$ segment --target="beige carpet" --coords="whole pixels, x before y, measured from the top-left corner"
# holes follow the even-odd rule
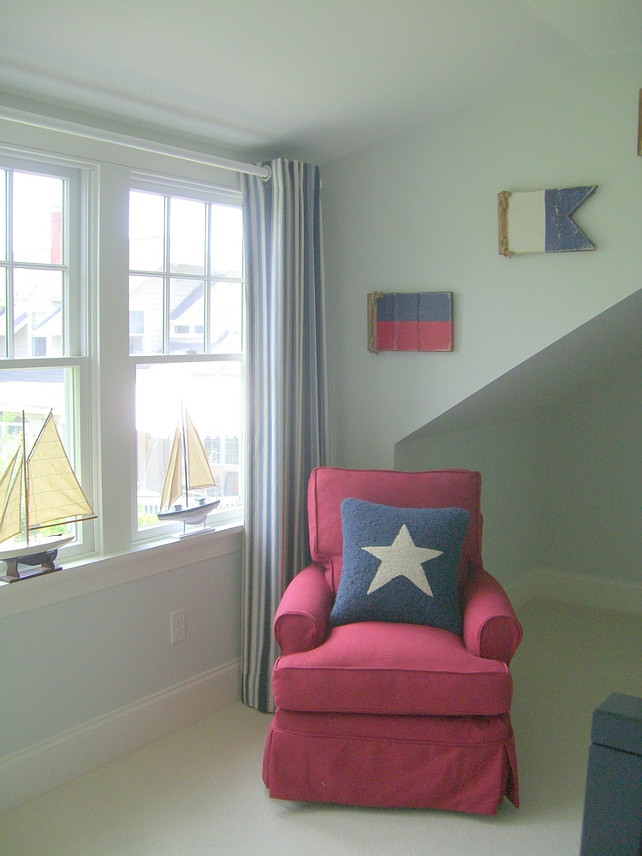
[[[264,854],[268,856],[382,854],[437,856],[578,856],[592,710],[613,691],[642,696],[642,621],[637,617],[547,602],[534,602],[519,611],[526,635],[512,667],[515,680],[513,719],[517,740],[522,806],[518,811],[506,802],[494,819],[423,810],[381,810],[285,803],[269,799],[260,778],[262,751],[269,718],[239,704],[228,708],[158,742],[88,774],[0,817],[0,855],[7,856],[202,856],[206,854]]]

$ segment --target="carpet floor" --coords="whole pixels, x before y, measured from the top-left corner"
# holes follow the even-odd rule
[[[261,781],[262,750],[270,718],[238,703],[58,788],[0,817],[0,853],[5,856],[204,856],[208,854],[260,854],[264,856],[394,854],[440,856],[579,856],[580,840],[592,711],[613,691],[642,697],[642,623],[638,617],[548,601],[533,601],[518,611],[525,637],[512,666],[514,681],[513,719],[519,764],[521,807],[518,811],[505,801],[496,817],[483,818],[426,810],[382,810],[271,801]]]

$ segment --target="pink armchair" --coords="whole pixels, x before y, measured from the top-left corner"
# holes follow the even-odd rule
[[[274,631],[281,653],[275,665],[272,679],[276,709],[265,747],[263,779],[272,797],[290,800],[328,802],[367,806],[431,807],[487,815],[495,813],[504,796],[518,807],[517,764],[510,714],[512,681],[508,666],[521,640],[521,627],[501,585],[483,569],[481,553],[480,473],[464,470],[411,473],[392,471],[361,471],[331,468],[316,468],[309,480],[308,509],[312,563],[294,577],[275,614]],[[404,616],[372,621],[368,616],[344,623],[333,616],[343,568],[345,514],[353,507],[342,502],[347,499],[364,501],[356,510],[393,506],[403,516],[410,509],[440,509],[438,515],[467,512],[456,551],[453,581],[459,624],[455,632],[442,623],[406,623]],[[411,595],[432,605],[440,596],[436,587],[441,583],[435,576],[425,592]],[[382,547],[360,547],[356,555],[376,553]],[[427,550],[420,555],[446,556],[445,551]],[[380,586],[380,601],[388,596],[385,584]],[[391,543],[384,536],[377,543]]]

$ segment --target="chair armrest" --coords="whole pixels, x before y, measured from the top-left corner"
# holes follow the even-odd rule
[[[334,599],[326,581],[324,571],[319,565],[311,564],[296,575],[287,588],[277,609],[273,626],[274,634],[282,655],[310,650],[318,646],[325,640],[328,630],[328,620]]]
[[[470,570],[462,592],[461,601],[463,624],[463,638],[465,646],[471,653],[483,658],[499,660],[508,665],[519,645],[522,635],[522,629],[506,593],[498,581],[481,567],[473,566]]]

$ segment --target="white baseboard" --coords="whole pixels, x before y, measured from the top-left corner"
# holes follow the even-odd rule
[[[572,574],[548,570],[538,570],[505,584],[505,588],[515,608],[535,599],[553,600],[636,615],[642,615],[642,584],[631,581],[620,581],[607,578],[580,574]]]
[[[0,759],[0,812],[5,812],[93,769],[154,741],[215,711],[240,700],[240,662],[237,660],[214,669],[57,735],[52,738]]]

